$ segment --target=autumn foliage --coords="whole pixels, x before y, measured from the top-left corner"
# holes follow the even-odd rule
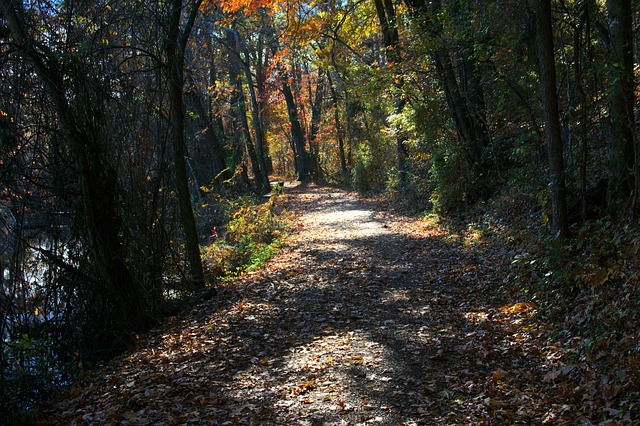
[[[120,379],[115,360],[106,382],[72,388],[64,421],[130,423],[218,421],[258,423],[335,422],[553,423],[634,422],[638,404],[638,272],[640,167],[637,152],[640,5],[626,0],[543,1],[315,0],[0,1],[0,397],[0,419],[19,424],[49,392],[83,378],[125,351],[127,379]],[[140,400],[190,397],[190,409],[167,413],[92,399],[91,385]],[[271,182],[281,180],[298,219],[292,222]],[[204,393],[207,367],[224,398]],[[303,222],[314,230],[299,239],[289,234]],[[163,336],[150,335],[142,350],[140,337],[161,323]],[[175,316],[203,301],[208,311]],[[304,407],[330,410],[333,417],[321,418]],[[357,190],[365,199],[329,188]],[[338,204],[362,206],[339,213]],[[95,416],[82,410],[100,404]],[[269,262],[284,247],[287,254]]]

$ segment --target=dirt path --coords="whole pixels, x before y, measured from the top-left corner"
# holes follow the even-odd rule
[[[76,386],[69,395],[46,415],[55,424],[245,424],[249,425],[462,424],[496,424],[561,419],[562,405],[546,401],[537,391],[545,359],[530,348],[530,331],[522,327],[529,306],[517,303],[517,295],[506,296],[501,288],[511,260],[504,251],[485,246],[478,234],[449,235],[436,228],[380,213],[379,206],[335,189],[312,187],[294,189],[289,197],[293,209],[301,213],[299,232],[291,238],[291,244],[274,258],[263,271],[244,275],[226,289],[225,300],[204,303],[185,316],[173,319],[161,332],[142,342],[139,349],[85,384]]]

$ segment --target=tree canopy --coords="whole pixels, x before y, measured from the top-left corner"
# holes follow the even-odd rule
[[[270,180],[322,181],[387,194],[417,210],[453,215],[499,196],[512,201],[514,215],[535,215],[543,233],[566,240],[591,220],[610,220],[636,225],[639,204],[638,93],[640,6],[629,0],[493,1],[427,0],[166,0],[30,1],[0,0],[0,248],[1,386],[29,367],[14,365],[32,342],[46,342],[52,360],[61,363],[94,362],[123,350],[164,313],[168,301],[203,291],[214,297],[218,272],[203,262],[203,251],[218,233],[226,231],[242,196],[261,197],[271,191]],[[57,373],[46,382],[66,382],[67,376]]]

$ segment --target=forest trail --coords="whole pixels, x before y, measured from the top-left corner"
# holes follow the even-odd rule
[[[547,357],[535,348],[534,331],[527,324],[533,307],[520,302],[518,295],[503,289],[511,263],[506,249],[487,242],[474,230],[458,235],[445,232],[437,225],[396,215],[379,202],[364,199],[338,189],[311,185],[287,189],[286,201],[298,219],[298,231],[263,270],[243,275],[222,289],[222,300],[205,302],[142,339],[138,348],[73,388],[60,401],[45,408],[45,424],[195,424],[228,425],[485,424],[560,422],[575,420],[565,404],[548,399],[539,387],[548,385]]]

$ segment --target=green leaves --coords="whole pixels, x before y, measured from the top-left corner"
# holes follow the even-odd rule
[[[230,202],[228,206],[230,218],[222,235],[218,235],[216,229],[213,242],[203,250],[204,261],[212,275],[222,277],[256,269],[263,265],[276,251],[282,240],[287,234],[290,225],[287,212],[279,205],[278,196],[270,197],[268,202],[260,204],[255,199],[245,198]]]

